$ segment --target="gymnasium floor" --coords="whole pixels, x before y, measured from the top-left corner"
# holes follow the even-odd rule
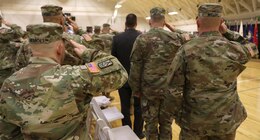
[[[240,126],[237,131],[236,140],[260,140],[260,61],[258,60],[252,60],[245,66],[247,66],[246,70],[239,76],[238,81],[238,91],[240,98],[244,105],[247,111],[248,115],[247,119]],[[173,140],[178,140],[178,136],[180,129],[175,123],[172,124],[173,132]],[[117,106],[120,111],[120,102],[119,97],[117,92],[116,91],[111,94],[111,95],[116,97],[112,104],[113,105]],[[121,121],[116,121],[112,123],[112,127],[121,126]]]

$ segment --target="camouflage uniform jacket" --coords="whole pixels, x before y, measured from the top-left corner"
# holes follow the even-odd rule
[[[115,35],[107,33],[105,34],[102,33],[102,34],[97,35],[92,38],[94,39],[93,42],[97,42],[97,44],[100,43],[100,45],[96,48],[99,49],[109,54],[111,54],[112,47],[113,37]]]
[[[168,80],[169,86],[171,93],[167,99],[172,99],[172,102],[175,102],[176,109],[175,112],[179,110],[181,106],[180,103],[182,100],[182,107],[178,122],[181,128],[197,135],[221,135],[234,132],[247,116],[246,111],[241,102],[237,93],[237,77],[245,68],[244,64],[249,61],[250,57],[251,57],[247,47],[254,44],[250,43],[245,43],[244,40],[239,39],[236,34],[229,32],[225,34],[226,38],[222,36],[219,32],[204,32],[197,38],[193,39],[182,47],[181,47],[172,63],[169,71]],[[244,43],[240,44],[240,43],[228,40],[227,37],[231,40],[236,40]]]
[[[15,47],[15,45],[9,42],[3,43],[5,42],[0,42],[0,86],[1,88],[2,84],[6,78],[10,76],[14,71],[15,65],[16,54],[19,48]]]
[[[23,36],[25,35],[25,31],[22,30],[21,27],[15,24],[10,25],[11,29],[7,29],[14,35],[10,36],[7,35],[2,37],[6,38],[3,41],[1,38],[0,43],[0,87],[1,87],[4,80],[12,74],[15,70],[15,63],[17,52],[19,49],[19,48],[23,46],[23,43],[15,42],[13,42],[19,39]]]
[[[155,99],[162,98],[162,95],[165,93],[164,88],[166,84],[166,80],[167,72],[172,61],[175,56],[175,54],[181,45],[181,38],[180,34],[173,32],[166,31],[162,28],[152,28],[146,33],[138,36],[134,44],[130,59],[131,66],[130,69],[129,84],[132,89],[133,93],[142,93],[146,98],[151,99]]]
[[[14,32],[18,35],[16,36],[22,37],[27,33],[23,30],[22,29],[21,27],[15,24],[13,24],[9,27],[13,30],[14,30]]]
[[[65,58],[62,64],[63,65],[79,65],[83,64],[83,60],[79,57],[77,55],[74,51],[74,47],[67,41],[69,40],[73,40],[87,47],[92,49],[93,48],[97,48],[95,47],[100,45],[99,44],[95,42],[91,43],[85,41],[81,36],[77,35],[69,34],[64,32],[63,35],[64,38],[66,38],[65,45],[66,50],[65,54]],[[16,68],[14,69],[18,70],[28,65],[29,61],[29,60],[32,55],[31,51],[28,45],[26,44],[22,46],[21,46],[17,54],[16,62]]]
[[[6,80],[0,92],[0,140],[4,139],[17,140],[21,139],[26,140],[51,140],[49,139],[56,140],[70,140],[74,139],[81,140],[89,140],[88,136],[86,122],[86,118],[92,96],[103,91],[107,91],[108,92],[119,88],[127,81],[127,73],[123,67],[116,58],[100,51],[89,50],[84,52],[83,59],[86,63],[85,65],[73,66],[68,65],[62,66],[58,64],[50,58],[42,57],[31,57],[31,63],[26,67],[21,69]]]

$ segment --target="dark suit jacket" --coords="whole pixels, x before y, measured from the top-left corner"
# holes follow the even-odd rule
[[[130,56],[133,46],[134,43],[137,37],[138,36],[142,33],[134,29],[127,29],[126,31],[117,35],[113,37],[112,50],[111,54],[117,58],[124,67],[126,70],[129,75],[130,69]],[[129,87],[128,82],[123,86],[125,87]]]

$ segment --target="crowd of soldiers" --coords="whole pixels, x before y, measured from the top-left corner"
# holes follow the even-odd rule
[[[63,14],[62,7],[54,5],[46,5],[41,7],[42,15],[44,23],[40,24],[28,25],[25,32],[18,25],[9,23],[5,19],[1,19],[2,23],[9,28],[0,28],[0,84],[1,88],[0,97],[0,139],[24,139],[28,140],[41,139],[77,139],[81,140],[89,139],[88,128],[85,122],[88,115],[89,104],[93,96],[102,93],[112,99],[108,92],[119,89],[128,80],[134,96],[141,98],[142,115],[145,122],[145,134],[147,140],[172,140],[171,126],[174,119],[181,128],[180,139],[185,140],[211,140],[215,139],[228,140],[235,140],[236,130],[246,117],[246,112],[240,100],[236,90],[236,78],[245,68],[244,64],[258,52],[252,49],[254,45],[238,34],[227,29],[222,18],[222,6],[215,3],[199,5],[197,21],[199,36],[195,37],[183,31],[174,29],[165,22],[165,9],[159,7],[151,8],[150,13],[151,19],[149,23],[151,29],[146,33],[139,35],[136,40],[130,57],[131,65],[129,79],[126,70],[114,56],[110,55],[112,46],[113,36],[117,33],[111,29],[109,24],[104,24],[102,29],[98,26],[93,27],[95,34],[91,35],[92,28],[88,28],[86,32],[79,28],[75,21]],[[164,30],[164,26],[168,27],[170,31]]]

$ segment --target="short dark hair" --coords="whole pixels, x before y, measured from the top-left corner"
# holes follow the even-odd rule
[[[137,25],[137,16],[135,14],[131,13],[132,14],[128,14],[126,17],[126,22],[125,23],[126,27],[133,27]]]

